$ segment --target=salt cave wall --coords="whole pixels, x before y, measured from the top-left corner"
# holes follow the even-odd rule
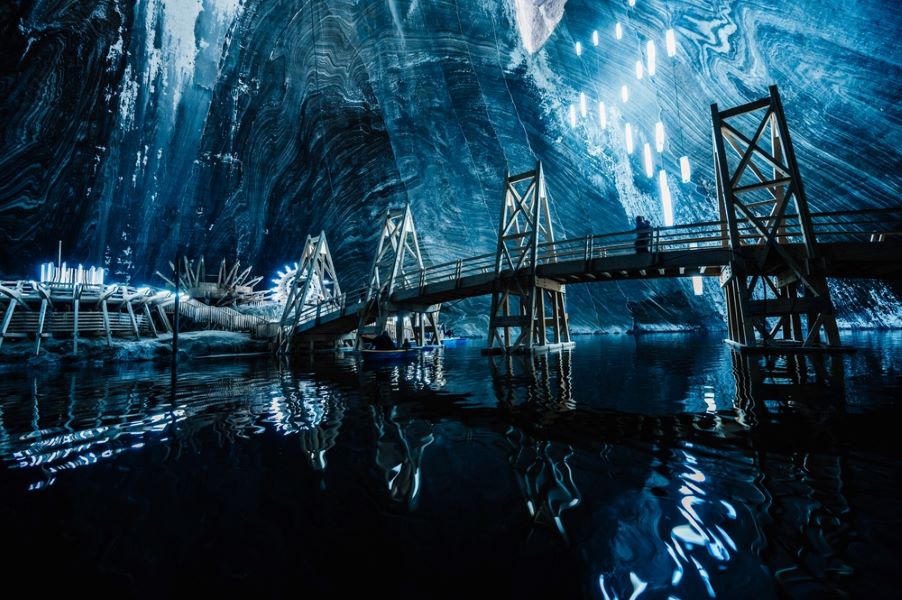
[[[345,290],[364,284],[381,214],[388,207],[411,203],[427,258],[434,263],[494,250],[503,176],[545,161],[557,238],[628,229],[636,213],[663,222],[658,180],[645,176],[640,153],[626,154],[623,125],[631,122],[637,147],[654,142],[654,123],[665,124],[665,150],[654,154],[655,169],[668,172],[676,223],[716,217],[710,155],[710,102],[731,106],[762,96],[771,83],[779,84],[813,210],[883,207],[899,204],[901,50],[895,41],[902,29],[895,2],[636,1],[560,0],[162,0],[12,1],[0,5],[0,274],[32,277],[38,262],[55,257],[59,239],[69,260],[108,266],[111,279],[149,284],[182,242],[193,256],[238,258],[266,276],[296,257],[305,234],[326,230]],[[721,324],[722,298],[712,284],[696,298],[688,280],[569,286],[571,323],[579,330],[629,327],[634,316],[650,326]],[[838,287],[847,324],[899,325],[898,296],[882,284]],[[449,308],[474,331],[485,328],[484,305],[472,301]],[[636,79],[636,61],[647,64],[649,39],[657,44],[656,74]],[[678,158],[688,155],[694,172],[690,183],[680,183]],[[667,57],[663,33],[673,28],[678,54]],[[597,112],[597,101],[605,102],[608,126],[602,129]],[[586,96],[587,116],[579,112],[580,92]]]

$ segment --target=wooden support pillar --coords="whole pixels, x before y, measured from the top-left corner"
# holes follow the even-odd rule
[[[0,331],[0,345],[1,347],[4,340],[9,326],[12,319],[17,301],[11,298],[7,309],[5,314],[2,326],[2,331]]]
[[[136,340],[140,340],[140,334],[139,329],[135,315],[130,300],[125,302],[128,314],[129,314]]]
[[[510,317],[510,294],[508,290],[503,297],[503,317]],[[511,342],[510,327],[505,325],[504,330],[504,348],[511,348]]]
[[[103,317],[103,321],[105,333],[108,346],[111,346],[111,330],[110,323],[107,300],[105,298],[101,303],[102,313]]]
[[[39,354],[43,333],[48,305],[48,301],[45,297],[42,301],[39,315],[39,319],[35,345],[35,357]]]
[[[535,321],[538,326],[538,344],[542,346],[547,345],[547,335],[545,301],[546,292],[540,288],[536,288],[537,298],[537,318]]]
[[[153,336],[155,337],[159,337],[159,335],[155,325],[153,322],[152,314],[150,308],[147,303],[143,303],[143,310],[144,314]]]
[[[802,180],[777,89],[772,85],[769,97],[720,112],[716,104],[711,106],[717,191],[721,218],[726,225],[725,238],[734,256],[725,271],[730,275],[723,286],[726,296],[730,340],[743,347],[768,346],[781,334],[784,342],[792,341],[803,347],[821,344],[821,329],[830,347],[840,346],[838,330]],[[755,291],[761,283],[776,294],[776,307],[760,300]],[[802,251],[788,249],[787,244],[800,242]],[[727,150],[731,149],[739,160],[729,161]],[[802,328],[802,316],[807,323],[807,333]]]
[[[161,321],[162,322],[167,333],[172,333],[172,328],[170,324],[167,316],[161,304],[157,304],[156,308]]]

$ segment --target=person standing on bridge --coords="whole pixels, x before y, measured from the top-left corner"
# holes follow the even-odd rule
[[[651,235],[650,228],[650,224],[643,216],[639,215],[636,218],[636,229],[635,248],[637,253],[648,253],[649,242]]]

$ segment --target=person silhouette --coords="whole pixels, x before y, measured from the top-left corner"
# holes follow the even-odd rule
[[[635,231],[636,231],[636,235],[634,243],[636,253],[647,253],[648,249],[650,233],[650,224],[642,215],[638,215],[635,220],[636,224]]]

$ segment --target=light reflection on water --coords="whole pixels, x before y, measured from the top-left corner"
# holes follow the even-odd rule
[[[716,340],[685,336],[598,338],[581,341],[575,351],[534,357],[481,357],[475,348],[450,349],[407,362],[373,368],[348,355],[310,365],[258,362],[187,365],[173,389],[168,371],[142,366],[101,374],[82,371],[6,374],[0,386],[0,442],[5,513],[20,515],[12,532],[44,528],[36,500],[68,502],[91,476],[84,502],[116,504],[162,469],[175,480],[197,478],[200,485],[218,486],[225,473],[239,472],[249,481],[269,480],[262,494],[288,512],[311,511],[306,526],[327,537],[353,518],[378,543],[399,517],[406,524],[390,538],[411,565],[462,584],[479,572],[480,556],[499,567],[498,591],[614,598],[812,595],[873,592],[893,583],[898,552],[887,533],[900,530],[899,456],[885,436],[898,411],[902,335],[855,335],[859,353],[835,359],[763,361],[738,359]],[[155,552],[167,551],[148,542],[147,531],[168,527],[165,509],[148,509],[130,542],[143,548],[126,569],[106,547],[101,563],[88,546],[78,570],[127,570],[139,582]],[[280,513],[267,511],[261,504],[243,508],[254,522],[291,528]],[[279,540],[264,538],[257,553],[284,553]],[[236,526],[230,521],[209,524],[204,536]],[[42,531],[43,537],[76,535],[56,528]],[[130,485],[116,483],[122,470],[133,473]],[[101,538],[108,524],[90,522]],[[399,591],[429,591],[411,584]],[[299,496],[299,480],[312,486]],[[197,471],[198,455],[208,471]],[[83,527],[66,521],[54,527]]]

